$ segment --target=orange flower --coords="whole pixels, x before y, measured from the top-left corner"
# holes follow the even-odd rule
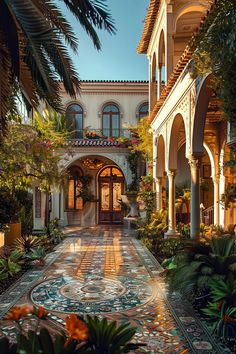
[[[88,329],[87,325],[74,314],[70,314],[66,319],[66,324],[65,326],[69,334],[69,337],[66,342],[64,346],[66,347],[73,339],[77,340],[78,342],[85,341],[88,339]]]
[[[12,308],[5,317],[4,319],[7,320],[18,321],[23,317],[32,312],[32,308],[28,306],[24,305],[26,306],[17,306]]]
[[[228,315],[224,315],[223,318],[224,323],[235,323],[236,321],[235,319]]]
[[[39,308],[34,307],[34,314],[40,319],[45,319],[47,317],[48,313],[48,311],[47,311],[41,306],[37,307]]]

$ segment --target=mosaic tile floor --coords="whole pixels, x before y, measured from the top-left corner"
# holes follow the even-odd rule
[[[4,294],[0,296],[0,319],[15,304],[30,302],[36,305],[42,305],[49,310],[51,325],[55,329],[63,324],[68,313],[88,314],[95,314],[122,322],[127,321],[138,328],[135,340],[147,344],[136,353],[149,353],[184,354],[188,353],[209,354],[224,353],[223,349],[219,347],[207,330],[193,312],[188,302],[175,294],[169,294],[164,279],[159,275],[162,269],[152,255],[133,237],[129,237],[122,229],[116,228],[96,228],[78,230],[72,234],[52,253],[48,255],[45,267],[37,269],[24,275],[17,284]],[[0,320],[0,333],[13,336],[13,325]]]

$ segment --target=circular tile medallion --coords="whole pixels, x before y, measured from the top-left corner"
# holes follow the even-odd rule
[[[131,309],[146,303],[152,297],[152,288],[144,282],[137,279],[122,276],[115,279],[92,276],[84,280],[84,279],[69,277],[60,277],[43,281],[34,288],[31,293],[31,299],[36,305],[45,307],[48,311],[57,311],[65,313],[95,313],[118,312]]]

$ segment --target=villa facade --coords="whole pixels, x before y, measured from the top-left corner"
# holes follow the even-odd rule
[[[58,218],[61,226],[73,225],[90,226],[98,224],[118,224],[122,222],[123,216],[120,201],[120,196],[131,182],[132,176],[127,160],[129,150],[126,144],[122,144],[122,138],[133,139],[127,127],[136,125],[139,119],[148,114],[148,82],[142,81],[82,81],[80,94],[74,101],[62,90],[63,102],[65,108],[68,127],[71,133],[67,148],[60,151],[60,165],[62,169],[67,171],[68,177],[67,184],[60,190],[53,188],[49,200],[49,208],[47,208],[48,203],[47,196],[38,189],[36,184],[33,189],[34,199],[34,231],[44,229],[46,217]]]
[[[193,77],[191,68],[193,51],[188,45],[189,41],[200,26],[209,9],[209,1],[200,0],[196,1],[190,0],[151,0],[146,16],[143,33],[137,49],[138,54],[146,54],[149,64],[149,81],[150,123],[154,134],[153,143],[153,169],[157,198],[157,210],[168,204],[169,223],[167,235],[176,235],[176,187],[191,188],[191,211],[190,215],[191,229],[191,237],[196,238],[199,234],[200,223],[220,225],[225,228],[230,224],[236,224],[236,211],[233,203],[226,203],[227,195],[226,191],[235,181],[235,175],[226,162],[230,156],[230,146],[233,142],[233,135],[230,131],[230,127],[222,118],[217,98],[209,85],[211,75],[204,77]],[[166,194],[162,191],[168,188],[168,201],[164,200]]]

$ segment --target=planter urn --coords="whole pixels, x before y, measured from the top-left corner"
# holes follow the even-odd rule
[[[135,218],[139,217],[139,206],[137,200],[137,193],[132,193],[134,194],[127,194],[121,195],[121,199],[123,203],[127,205],[130,209],[128,215],[125,217]]]

